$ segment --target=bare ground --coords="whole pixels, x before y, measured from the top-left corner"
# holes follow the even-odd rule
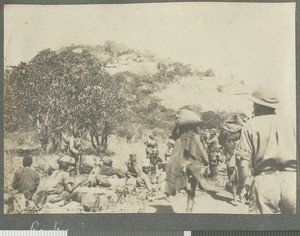
[[[246,214],[249,206],[239,203],[237,207],[230,204],[232,197],[231,193],[225,190],[227,180],[225,164],[221,164],[219,167],[219,178],[217,183],[211,181],[203,178],[203,184],[209,191],[197,190],[193,212],[194,213],[204,213],[213,214],[217,213],[226,214]],[[146,195],[141,196],[140,194],[128,194],[127,196],[123,197],[115,204],[104,210],[98,213],[185,213],[187,196],[183,191],[175,196],[172,196],[167,199],[149,200]],[[34,141],[20,142],[17,139],[13,140],[9,135],[10,139],[5,141],[4,170],[4,191],[8,190],[13,178],[14,172],[22,166],[22,155],[15,150],[35,150],[39,147]],[[145,154],[145,147],[142,141],[131,143],[126,143],[123,139],[112,138],[110,141],[110,149],[117,153],[113,156],[114,166],[118,168],[125,170],[126,165],[125,164],[129,157],[129,153],[137,153],[140,159],[144,158]],[[54,165],[60,154],[41,154],[37,152],[33,157],[34,167],[41,175],[46,176],[46,172],[49,165]],[[161,140],[159,144],[160,148],[160,152],[162,156],[166,150],[166,140]],[[205,166],[202,171],[205,172]]]

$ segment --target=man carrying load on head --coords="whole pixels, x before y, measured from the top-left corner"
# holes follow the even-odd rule
[[[173,153],[166,166],[166,195],[174,195],[179,189],[186,189],[188,196],[188,200],[186,212],[192,212],[196,189],[199,184],[201,172],[202,163],[208,164],[208,158],[206,152],[200,139],[200,130],[199,126],[201,122],[200,116],[189,110],[182,110],[180,115],[176,117],[176,125],[172,133],[173,138],[176,140]]]

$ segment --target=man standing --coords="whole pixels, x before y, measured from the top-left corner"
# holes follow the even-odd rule
[[[186,212],[191,213],[193,208],[196,191],[200,181],[202,164],[208,164],[208,158],[202,142],[200,140],[200,125],[202,121],[199,115],[192,111],[183,109],[180,114],[176,118],[175,127],[172,133],[176,140],[174,147],[174,150],[171,157],[166,166],[166,192],[167,196],[174,195],[178,191],[182,189],[186,190],[188,197]]]
[[[72,136],[70,137],[69,146],[69,150],[70,154],[75,160],[75,170],[76,174],[78,169],[80,171],[81,166],[82,162],[81,164],[81,145],[80,135],[79,131],[75,130],[74,129]],[[79,164],[78,166],[78,162],[79,160]]]
[[[241,137],[236,153],[240,159],[238,165],[239,169],[239,187],[245,187],[249,174],[250,168],[254,176],[254,180],[252,184],[249,202],[249,213],[262,214],[278,213],[289,214],[296,213],[296,133],[294,125],[281,115],[276,114],[275,111],[279,104],[279,100],[276,94],[263,88],[259,88],[252,93],[251,99],[254,103],[254,117],[248,121],[242,130]]]
[[[212,179],[215,181],[217,181],[218,177],[218,171],[219,155],[219,151],[220,147],[218,137],[218,130],[216,129],[212,129],[210,133],[211,133],[211,138],[207,140],[208,147],[209,153],[209,168],[211,175]]]
[[[158,144],[154,137],[154,136],[151,132],[148,136],[148,138],[146,142],[145,141],[146,149],[146,157],[149,158],[151,153],[153,157],[154,156],[159,156]]]

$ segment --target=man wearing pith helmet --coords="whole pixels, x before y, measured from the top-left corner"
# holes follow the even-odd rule
[[[237,157],[240,158],[239,164],[239,183],[240,187],[244,187],[247,182],[247,171],[250,165],[254,178],[250,191],[249,206],[249,212],[256,214],[267,214],[276,213],[289,214],[296,213],[296,133],[294,124],[281,115],[275,113],[275,109],[279,107],[279,99],[276,93],[270,91],[264,88],[260,87],[253,92],[250,98],[254,104],[253,118],[248,121],[242,130],[240,141],[236,151]]]

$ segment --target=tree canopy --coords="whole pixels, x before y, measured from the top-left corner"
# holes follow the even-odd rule
[[[58,53],[47,49],[42,51],[28,63],[21,63],[7,74],[5,82],[5,109],[8,118],[4,128],[9,129],[15,127],[8,122],[10,117],[14,117],[16,122],[20,121],[20,116],[27,115],[31,120],[38,132],[45,139],[49,137],[53,131],[59,130],[65,127],[70,129],[87,130],[93,130],[94,134],[103,132],[104,126],[110,135],[117,123],[119,124],[126,119],[126,104],[119,93],[121,87],[104,69],[101,61],[91,54],[87,52],[76,53],[71,50],[64,50]]]

